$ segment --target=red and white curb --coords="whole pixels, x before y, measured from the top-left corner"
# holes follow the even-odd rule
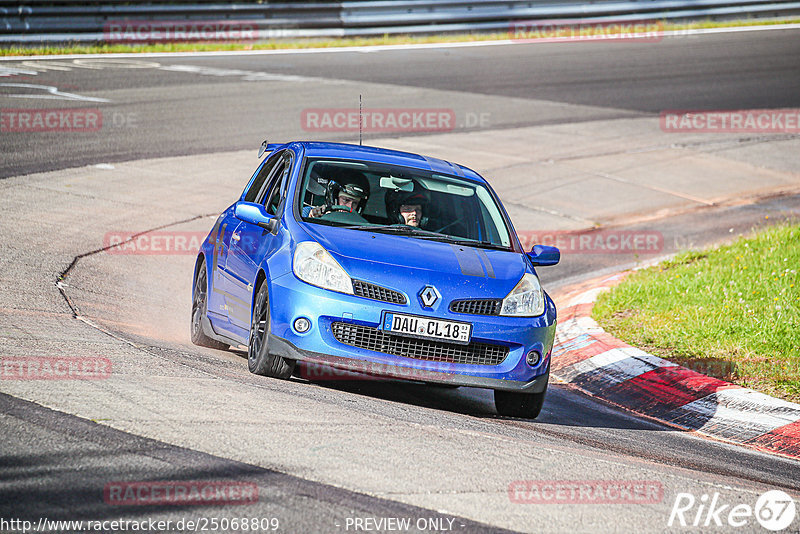
[[[590,316],[593,305],[599,294],[618,284],[625,274],[619,274],[581,285],[560,296],[559,323],[551,360],[551,371],[555,377],[580,390],[634,412],[663,422],[671,426],[764,451],[800,459],[800,405],[771,397],[764,394],[695,372],[626,344],[605,332]]]

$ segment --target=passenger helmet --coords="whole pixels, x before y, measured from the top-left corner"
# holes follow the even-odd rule
[[[423,214],[429,202],[427,195],[419,191],[388,191],[385,198],[387,216],[391,224],[406,222],[400,212],[400,207],[404,205],[422,205]],[[421,223],[426,221],[426,217],[422,216]]]

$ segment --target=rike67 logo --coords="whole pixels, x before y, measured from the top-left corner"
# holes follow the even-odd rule
[[[796,515],[796,505],[791,496],[780,490],[770,490],[759,496],[754,506],[747,504],[732,504],[723,502],[719,493],[715,492],[712,497],[704,493],[699,499],[689,493],[678,493],[668,520],[668,527],[678,526],[687,527],[703,527],[704,531],[714,527],[739,528],[753,525],[753,518],[765,529],[776,532],[786,529],[793,523]]]

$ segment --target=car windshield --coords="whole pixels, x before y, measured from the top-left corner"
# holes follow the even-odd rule
[[[501,211],[490,192],[485,186],[467,179],[423,170],[378,163],[325,159],[309,159],[304,170],[300,200],[301,220],[311,223],[341,226],[358,230],[405,235],[416,238],[449,242],[489,248],[511,249],[511,239]]]

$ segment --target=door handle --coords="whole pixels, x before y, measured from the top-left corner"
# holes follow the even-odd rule
[[[240,239],[240,233],[238,232],[234,232],[231,237],[231,240],[234,242],[238,242]]]

